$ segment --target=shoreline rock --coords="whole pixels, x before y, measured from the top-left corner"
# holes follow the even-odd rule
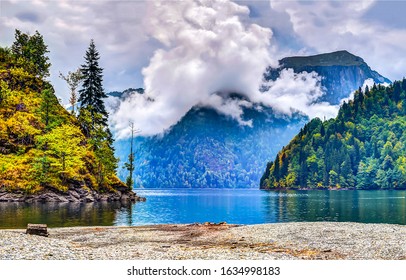
[[[136,193],[131,190],[117,190],[116,192],[100,193],[93,190],[89,190],[82,188],[76,188],[74,189],[69,189],[66,193],[52,190],[48,189],[44,191],[37,194],[28,194],[21,192],[16,192],[14,193],[0,190],[0,202],[24,202],[28,203],[43,202],[59,202],[63,203],[76,202],[82,203],[99,202],[114,202],[118,201],[129,202],[127,201],[136,202],[143,202],[147,200],[143,197],[136,196]]]

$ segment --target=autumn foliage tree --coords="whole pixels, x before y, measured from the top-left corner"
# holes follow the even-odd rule
[[[49,73],[48,49],[41,36],[38,32],[31,36],[16,29],[16,39],[11,48],[0,47],[0,187],[10,192],[27,193],[34,194],[49,189],[65,192],[73,185],[91,190],[113,192],[118,188],[122,189],[125,185],[118,179],[115,172],[117,161],[111,148],[112,142],[111,134],[105,122],[107,117],[95,111],[90,104],[82,108],[79,119],[65,110],[61,105],[51,84],[45,80]]]

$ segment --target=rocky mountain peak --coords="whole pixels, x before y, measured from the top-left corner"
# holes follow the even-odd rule
[[[321,54],[309,56],[297,56],[284,58],[280,62],[281,65],[286,67],[315,66],[359,66],[366,63],[364,61],[361,57],[356,56],[345,50],[341,50],[334,52]]]
[[[332,104],[339,104],[343,98],[348,98],[350,94],[363,85],[366,80],[371,79],[376,83],[390,83],[391,81],[370,68],[368,64],[361,58],[345,50],[309,56],[301,56],[287,57],[280,60],[278,68],[268,68],[264,76],[265,80],[276,80],[279,76],[282,70],[290,68],[296,73],[304,72],[315,72],[322,77],[321,85],[325,93],[318,101],[321,102],[328,102]]]

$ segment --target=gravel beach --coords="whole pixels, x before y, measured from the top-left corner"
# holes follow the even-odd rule
[[[128,227],[92,227],[52,228],[48,229],[49,237],[44,237],[25,234],[25,230],[0,230],[0,259],[7,260],[33,259],[40,260],[76,260],[87,259],[108,260],[141,259],[145,260],[214,259],[232,260],[237,259],[275,259],[284,260],[305,259],[309,260],[332,259],[374,259],[379,260],[386,259],[395,260],[406,259],[406,226],[382,224],[339,223],[329,222],[317,222],[313,223],[285,223],[242,226],[223,224],[159,225]]]

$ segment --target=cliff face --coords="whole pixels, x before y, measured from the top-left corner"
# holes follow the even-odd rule
[[[321,84],[325,89],[326,93],[319,101],[326,101],[332,104],[339,104],[342,99],[347,97],[353,92],[363,85],[365,80],[371,79],[376,83],[390,83],[391,81],[370,68],[363,59],[346,51],[340,51],[331,53],[304,57],[290,57],[280,60],[280,68],[269,68],[264,78],[274,80],[278,78],[279,74],[282,69],[291,68],[297,73],[305,71],[310,72],[314,71],[322,77]]]

